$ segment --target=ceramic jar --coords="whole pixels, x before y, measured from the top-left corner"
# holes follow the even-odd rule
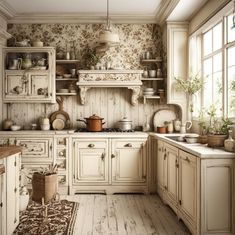
[[[174,129],[177,133],[178,132],[180,131],[181,121],[179,119],[175,119],[174,122]]]
[[[229,135],[228,139],[225,140],[224,143],[225,150],[230,152],[234,152],[235,150],[235,141],[232,137],[232,130],[229,130]]]
[[[174,128],[173,127],[173,122],[171,121],[167,123],[167,132],[169,133],[173,133]]]
[[[29,194],[27,189],[24,185],[22,188],[21,186],[19,197],[19,210],[22,211],[26,210],[29,200]]]
[[[11,126],[15,123],[10,119],[5,119],[3,122],[3,130],[10,130],[11,128]]]

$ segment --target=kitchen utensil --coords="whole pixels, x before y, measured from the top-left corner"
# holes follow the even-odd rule
[[[11,125],[11,127],[10,127],[12,131],[17,131],[21,129],[21,126],[17,125]]]
[[[186,133],[186,131],[190,129],[192,125],[192,122],[190,121],[186,121],[183,125],[183,122],[180,127],[180,133],[182,134]]]
[[[154,127],[154,131],[157,131],[157,127],[161,127],[165,126],[165,122],[168,122],[173,120],[176,119],[176,115],[174,111],[169,109],[162,109],[158,111],[154,114],[153,123]]]
[[[43,47],[43,42],[39,40],[35,40],[37,41],[33,41],[32,44],[33,47]]]
[[[58,114],[60,114],[64,116],[65,117],[60,119],[64,119],[62,120],[66,119],[65,123],[65,127],[63,128],[69,129],[70,127],[70,118],[67,112],[64,111],[63,104],[64,98],[62,97],[58,98],[60,97],[57,97],[56,100],[59,106],[59,110],[54,112],[51,114],[49,120],[50,118],[50,123],[54,123],[53,122],[57,117]]]
[[[12,59],[10,62],[10,64],[8,68],[11,70],[17,70],[21,69],[22,62],[22,58],[18,58],[16,59]]]
[[[176,119],[173,121],[174,125],[174,130],[178,132],[180,131],[181,121],[178,119]]]
[[[32,62],[30,58],[26,58],[22,59],[22,67],[21,65],[22,69],[28,69],[32,67]]]
[[[198,141],[198,137],[185,137],[186,142],[191,144],[199,142]]]
[[[57,118],[53,121],[52,126],[54,130],[60,130],[64,129],[65,125],[65,124],[64,120]]]
[[[97,132],[102,131],[102,125],[106,123],[101,121],[104,119],[94,114],[88,118],[84,118],[87,120],[85,121],[86,120],[77,119],[77,121],[79,121],[84,122],[87,126],[87,130],[93,132]]]
[[[118,128],[125,131],[128,130],[132,130],[132,121],[127,119],[127,117],[125,117],[119,121],[118,124]]]
[[[155,70],[149,70],[148,73],[150,78],[155,78],[157,74],[157,71]]]
[[[63,77],[66,78],[71,78],[72,76],[72,74],[63,74]]]

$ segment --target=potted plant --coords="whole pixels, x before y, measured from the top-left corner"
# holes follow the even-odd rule
[[[87,49],[87,51],[85,55],[85,58],[87,66],[91,69],[100,69],[97,66],[97,65],[100,61],[101,57],[100,54],[96,53],[96,50],[94,49],[89,49],[91,48]]]
[[[210,126],[206,127],[208,133],[207,136],[208,146],[211,147],[223,147],[224,145],[224,141],[227,137],[230,126],[232,123],[229,119],[224,117],[220,118],[217,118],[216,115],[216,109],[215,105],[211,105],[208,110],[207,113],[209,117],[209,125]]]
[[[204,108],[200,111],[199,116],[199,122],[198,124],[200,128],[199,142],[202,144],[207,144],[207,140],[208,128],[208,123],[206,122],[205,113],[206,115],[206,110]]]
[[[190,76],[188,79],[176,78],[175,77],[176,83],[176,89],[180,91],[184,91],[186,94],[187,107],[188,111],[188,115],[189,119],[191,119],[193,111],[193,105],[192,98],[194,94],[195,94],[202,89],[204,83],[200,76],[198,74]]]

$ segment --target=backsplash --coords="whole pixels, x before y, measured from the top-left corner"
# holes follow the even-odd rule
[[[72,124],[75,129],[78,125],[76,119],[90,116],[96,114],[104,118],[106,122],[105,127],[112,127],[122,118],[126,116],[133,121],[134,126],[143,125],[147,117],[150,124],[152,125],[153,116],[156,111],[163,108],[169,108],[174,110],[178,113],[179,111],[177,107],[172,105],[159,104],[159,100],[148,100],[145,105],[140,97],[138,106],[132,106],[130,102],[131,96],[131,91],[125,88],[92,88],[87,93],[87,105],[81,105],[79,96],[71,97],[65,97],[64,105],[65,111],[69,113]],[[98,24],[8,24],[8,32],[12,34],[17,41],[28,38],[32,41],[36,39],[43,41],[45,46],[52,46],[65,52],[67,48],[71,48],[73,41],[76,48],[76,57],[81,61],[78,68],[86,68],[85,59],[85,53],[88,48],[93,48],[97,43],[100,31],[102,30],[102,25]],[[118,24],[114,26],[114,31],[118,33],[120,38],[120,45],[106,51],[101,60],[101,64],[105,64],[107,61],[111,62],[112,66],[127,69],[143,69],[140,60],[144,52],[149,51],[156,56],[162,56],[165,54],[162,50],[163,46],[161,29],[157,25],[151,24]],[[37,122],[38,118],[45,114],[48,116],[58,108],[58,104],[12,104],[4,107],[5,111],[5,118],[8,117],[12,119],[18,124],[23,125],[27,129],[31,123]],[[166,82],[157,82],[158,88],[164,88]],[[144,83],[148,88],[153,86],[152,81],[149,81]],[[9,41],[7,45],[11,46],[14,41]],[[163,70],[163,75],[167,72]],[[156,81],[154,87],[156,88]]]

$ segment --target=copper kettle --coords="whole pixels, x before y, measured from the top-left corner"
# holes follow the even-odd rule
[[[94,114],[88,118],[84,118],[87,120],[85,121],[86,120],[77,119],[77,121],[80,121],[85,123],[86,125],[87,130],[93,132],[97,132],[102,131],[102,125],[106,123],[101,121],[104,119]]]

